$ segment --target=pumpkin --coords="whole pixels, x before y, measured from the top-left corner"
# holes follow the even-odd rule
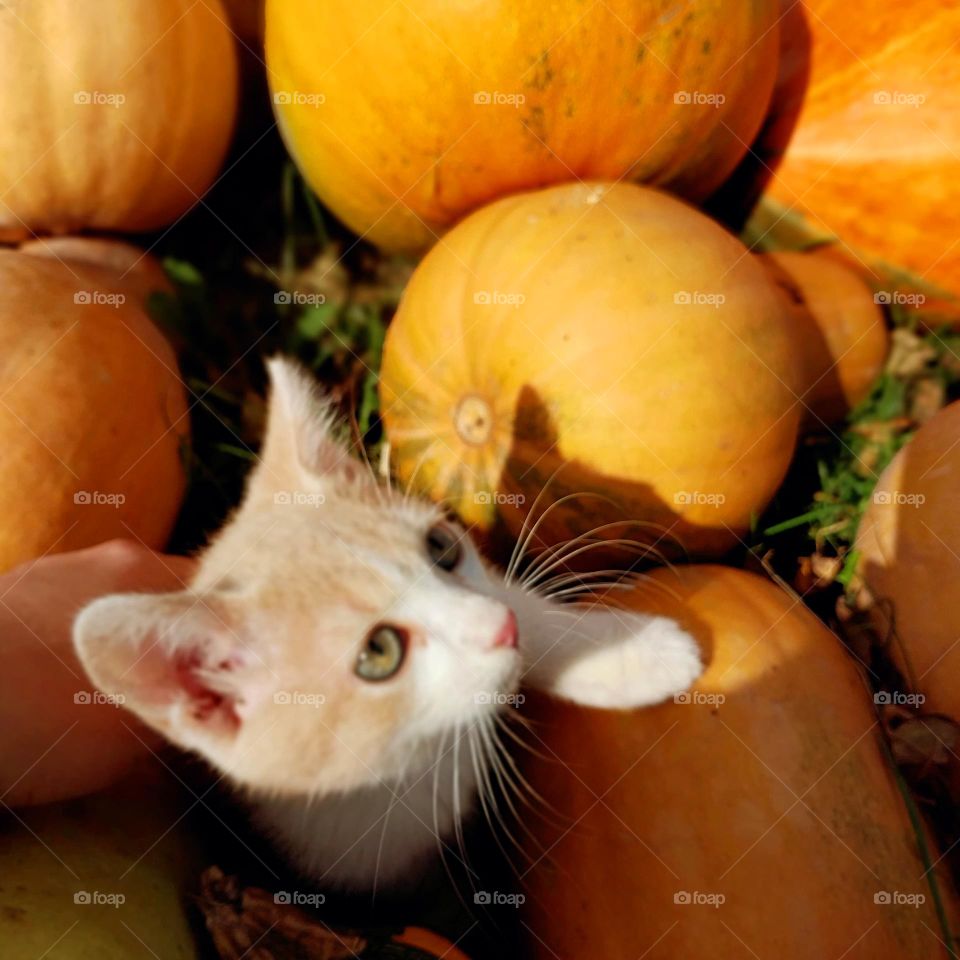
[[[200,842],[183,817],[198,801],[151,757],[126,781],[104,792],[65,802],[24,809],[4,819],[0,834],[0,870],[7,879],[0,888],[0,935],[5,960],[34,960],[44,954],[64,960],[123,960],[134,957],[161,957],[165,960],[190,960],[199,956],[193,930],[193,905],[184,894],[193,888],[204,860]],[[51,948],[58,935],[63,941]]]
[[[734,168],[760,125],[774,82],[778,41],[776,0],[731,5],[709,0],[695,0],[680,7],[668,0],[614,0],[592,5],[566,0],[545,5],[516,0],[487,4],[424,0],[396,3],[385,0],[270,0],[267,6],[266,41],[268,72],[279,126],[294,160],[323,201],[353,230],[389,251],[420,251],[466,213],[505,194],[575,179],[629,179],[661,185],[695,200],[708,196]]]
[[[770,276],[783,292],[785,305],[798,329],[805,388],[801,393],[805,409],[804,426],[809,429],[820,429],[844,418],[849,411],[868,395],[873,384],[882,371],[890,343],[883,312],[872,290],[858,274],[835,259],[815,253],[781,251],[760,256]]]
[[[693,690],[666,704],[638,711],[600,711],[531,696],[525,704],[531,749],[517,752],[525,778],[552,809],[525,818],[534,837],[525,842],[532,861],[521,869],[528,956],[541,960],[558,957],[642,957],[653,960],[694,957],[811,960],[843,956],[895,960],[930,960],[947,955],[938,938],[943,935],[915,835],[892,774],[879,747],[880,729],[861,676],[838,640],[797,599],[755,575],[727,567],[697,566],[656,571],[647,583],[619,596],[627,606],[675,615],[701,642],[709,665]],[[957,915],[951,892],[937,878],[951,918]]]
[[[4,116],[5,138],[0,154],[0,238],[17,240],[35,232],[63,233],[88,228],[140,231],[162,227],[187,211],[211,184],[219,169],[230,138],[236,104],[237,71],[234,44],[219,0],[103,0],[80,7],[65,0],[39,0],[0,8],[0,115]]]
[[[960,517],[957,498],[960,491],[960,400],[937,412],[896,455],[880,477],[857,532],[858,572],[876,599],[888,603],[896,636],[888,648],[908,683],[926,697],[924,710],[947,714],[960,723],[960,595]]]
[[[144,312],[144,301],[149,291],[165,284],[159,266],[136,249],[109,241],[58,238],[24,245],[18,250],[0,250],[0,434],[5,455],[0,461],[0,498],[4,505],[0,527],[0,571],[47,552],[79,548],[114,537],[134,537],[153,547],[162,547],[170,533],[186,484],[181,448],[188,436],[187,403],[172,349]]]
[[[794,59],[795,70],[810,77],[797,128],[768,188],[771,195],[789,209],[806,215],[816,228],[833,233],[871,257],[907,267],[928,281],[958,293],[960,271],[960,210],[956,202],[956,185],[960,177],[960,61],[953,46],[960,31],[960,7],[931,0],[912,0],[896,7],[879,0],[868,0],[854,5],[840,0],[805,0],[807,57]]]
[[[405,483],[452,507],[481,533],[497,528],[515,537],[533,508],[541,518],[531,545],[555,544],[618,520],[643,523],[603,530],[610,538],[658,539],[662,548],[678,542],[694,553],[717,553],[731,546],[776,490],[793,454],[799,409],[793,387],[795,347],[778,293],[741,243],[699,212],[659,190],[624,183],[564,185],[501,200],[467,217],[416,268],[387,334],[380,381],[382,413],[396,471]]]

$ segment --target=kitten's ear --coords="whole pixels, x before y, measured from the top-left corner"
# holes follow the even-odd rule
[[[80,660],[94,684],[177,744],[209,755],[232,744],[246,716],[262,702],[269,690],[269,672],[230,624],[229,605],[213,597],[203,598],[187,591],[168,594],[127,594],[102,597],[83,609],[74,623],[73,640]]]
[[[267,361],[271,387],[268,402],[267,424],[257,477],[259,483],[273,490],[301,489],[305,475],[314,478],[333,477],[353,481],[363,475],[363,469],[334,435],[335,413],[329,400],[323,396],[314,378],[298,363],[282,357],[274,357]]]

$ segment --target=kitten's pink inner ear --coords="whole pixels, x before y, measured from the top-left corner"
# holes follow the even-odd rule
[[[236,656],[214,657],[202,641],[170,651],[155,643],[148,645],[118,680],[130,691],[131,706],[147,713],[176,711],[184,721],[201,725],[211,733],[232,734],[240,727],[239,700],[235,674],[241,662]]]
[[[229,658],[217,663],[212,671],[205,663],[197,650],[180,652],[174,657],[173,666],[176,682],[188,700],[188,709],[193,720],[210,728],[215,728],[224,733],[232,733],[239,729],[240,721],[237,697],[223,689],[224,684],[218,684],[220,690],[210,685],[210,675],[224,679],[239,665],[234,658]]]

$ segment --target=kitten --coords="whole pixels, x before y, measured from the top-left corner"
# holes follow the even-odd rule
[[[272,386],[265,442],[241,506],[206,550],[190,588],[172,594],[116,595],[99,599],[81,611],[74,628],[76,649],[93,682],[108,694],[122,694],[127,707],[178,746],[198,753],[246,792],[256,819],[305,874],[352,890],[397,883],[452,835],[489,777],[496,714],[523,683],[586,705],[625,709],[651,704],[687,688],[702,670],[697,644],[670,619],[554,602],[505,579],[485,564],[463,530],[444,518],[438,508],[388,490],[334,438],[332,414],[311,379],[291,362],[276,358],[268,363]]]

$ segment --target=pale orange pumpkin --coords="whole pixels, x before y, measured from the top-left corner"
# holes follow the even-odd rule
[[[466,213],[504,194],[577,179],[629,179],[661,185],[695,200],[708,196],[734,168],[760,125],[772,89],[777,59],[777,0],[732,4],[698,0],[679,6],[669,0],[610,0],[592,5],[570,0],[543,5],[522,0],[462,4],[441,0],[349,0],[270,0],[267,6],[266,41],[268,73],[280,130],[298,166],[326,204],[351,228],[387,250],[421,250]]]
[[[202,195],[217,174],[230,139],[236,106],[237,69],[234,42],[219,0],[100,0],[80,5],[63,0],[37,0],[0,9],[0,113],[4,118],[3,146],[0,150],[0,237],[16,240],[36,232],[64,233],[89,228],[141,231],[164,226],[188,210]]]
[[[807,88],[797,126],[768,188],[770,195],[789,209],[804,214],[815,228],[836,235],[868,256],[907,268],[927,281],[960,294],[960,206],[956,201],[960,170],[960,60],[954,47],[960,31],[960,7],[935,0],[912,0],[896,5],[874,0],[852,4],[843,0],[803,0],[806,25],[792,29],[794,55],[787,62]],[[791,90],[790,77],[781,77],[783,89]],[[797,56],[799,43],[805,47],[804,56]]]
[[[877,601],[889,606],[894,632],[888,649],[904,675],[906,682],[925,696],[924,710],[945,713],[960,723],[960,513],[960,400],[941,410],[901,449],[880,477],[857,533],[858,571]]]
[[[807,429],[822,429],[844,418],[849,411],[868,395],[873,384],[882,371],[889,347],[889,338],[884,314],[875,294],[862,277],[836,259],[813,252],[782,251],[764,255],[760,258],[774,282],[783,292],[785,308],[797,331],[805,387],[800,391],[804,408],[803,426]]]
[[[519,750],[516,757],[530,786],[551,808],[526,815],[528,863],[518,857],[525,955],[534,958],[733,958],[923,960],[948,957],[931,890],[902,796],[878,744],[881,733],[865,682],[839,640],[797,599],[755,575],[727,567],[695,566],[656,571],[649,582],[617,597],[630,607],[675,615],[700,641],[709,665],[691,692],[670,703],[636,711],[590,710],[531,695],[524,706],[530,750]],[[939,872],[934,875],[954,926],[958,913],[952,892]]]
[[[0,250],[0,432],[4,453],[0,463],[0,571],[51,551],[75,549],[115,537],[131,537],[157,548],[165,545],[185,490],[185,446],[188,436],[187,402],[172,349],[147,316],[143,305],[149,292],[166,284],[158,265],[136,249],[109,241],[57,238],[11,250]]]
[[[663,192],[630,184],[574,184],[506,198],[469,216],[426,256],[414,273],[387,334],[381,376],[382,411],[395,468],[401,479],[436,500],[446,502],[481,531],[501,524],[514,537],[544,490],[535,513],[543,516],[533,544],[556,543],[614,521],[642,521],[644,525],[601,530],[601,535],[658,541],[662,549],[680,544],[695,553],[716,553],[733,545],[776,490],[792,457],[798,419],[796,349],[779,294],[742,244],[699,212]]]

